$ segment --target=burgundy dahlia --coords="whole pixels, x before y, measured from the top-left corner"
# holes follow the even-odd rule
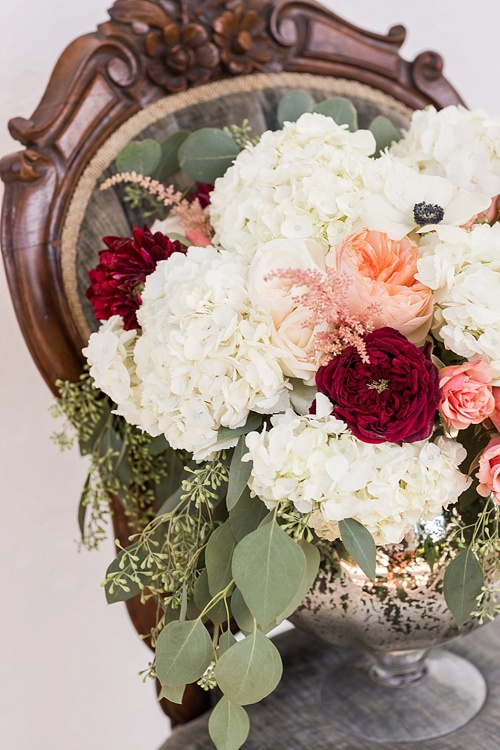
[[[99,252],[99,265],[93,270],[89,271],[91,285],[86,292],[86,296],[91,302],[97,319],[106,320],[115,315],[120,315],[123,319],[125,330],[130,330],[138,327],[136,313],[141,303],[140,296],[145,279],[154,271],[158,262],[167,259],[175,252],[186,252],[178,241],[172,241],[160,232],[152,234],[146,225],[143,230],[133,226],[133,238],[109,236],[103,238],[103,242],[107,245],[108,249]]]
[[[434,419],[440,396],[438,371],[430,357],[430,344],[423,349],[419,349],[394,328],[384,327],[369,333],[364,339],[370,363],[364,363],[353,346],[348,347],[325,366],[319,368],[316,377],[317,389],[329,398],[333,406],[332,413],[345,422],[357,438],[368,443],[395,442],[412,442],[428,438],[432,432]]]

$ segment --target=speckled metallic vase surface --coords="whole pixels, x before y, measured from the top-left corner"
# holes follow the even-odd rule
[[[443,593],[443,580],[445,567],[456,554],[455,544],[446,535],[451,528],[444,517],[439,517],[434,522],[423,524],[406,537],[404,544],[378,548],[377,558],[376,579],[371,581],[351,559],[339,559],[340,569],[332,574],[320,571],[313,587],[290,619],[298,627],[335,645],[374,651],[388,651],[414,649],[429,649],[458,635],[466,633],[478,625],[478,620],[472,617],[459,631],[446,604]],[[418,554],[427,538],[435,539],[439,549],[439,556],[432,569],[424,558]]]
[[[467,724],[481,709],[486,699],[487,689],[483,676],[473,664],[443,649],[430,649],[479,626],[479,619],[471,617],[459,631],[444,599],[443,582],[445,568],[457,553],[453,524],[444,515],[433,522],[418,526],[400,545],[378,548],[375,580],[370,580],[352,560],[332,554],[332,571],[321,570],[312,588],[290,619],[298,627],[334,645],[360,650],[361,656],[347,657],[318,689],[319,707],[328,720],[344,733],[369,741],[388,743],[423,741],[446,735]],[[424,543],[436,549],[436,559],[432,568],[423,556]],[[491,577],[497,568],[491,565]]]

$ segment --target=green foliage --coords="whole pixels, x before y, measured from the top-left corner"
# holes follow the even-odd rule
[[[156,674],[162,686],[167,685],[176,686],[194,682],[200,678],[211,663],[213,656],[213,647],[209,633],[201,621],[198,619],[193,621],[182,621],[172,622],[165,626],[159,635],[156,646]]]
[[[244,119],[240,125],[232,124],[223,128],[223,132],[230,136],[239,150],[243,150],[248,145],[255,145],[259,140],[259,136],[253,137],[250,136],[252,129],[249,123],[248,119]]]
[[[207,570],[209,590],[212,596],[216,596],[221,591],[227,587],[231,583],[232,577],[231,569],[233,552],[236,545],[229,520],[216,529],[211,535],[206,548],[205,555]]]
[[[176,174],[180,170],[179,157],[179,151],[180,147],[189,136],[191,131],[185,130],[178,130],[160,144],[161,152],[160,160],[154,171],[153,177],[161,182],[168,182],[172,176]]]
[[[459,628],[464,624],[476,607],[477,599],[481,594],[484,584],[484,576],[482,568],[472,549],[466,549],[459,553],[451,562],[446,569],[444,577],[444,593],[447,604],[453,615]]]
[[[242,495],[246,487],[251,474],[252,462],[248,460],[244,462],[242,460],[243,455],[247,452],[245,441],[245,435],[241,435],[234,451],[230,466],[226,502],[228,511],[232,510]]]
[[[179,163],[183,171],[192,179],[204,183],[212,183],[219,177],[223,175],[234,160],[240,150],[234,140],[227,132],[214,128],[202,128],[189,136],[179,148]]]
[[[278,121],[281,128],[287,122],[296,122],[302,114],[312,111],[315,105],[315,101],[311,94],[304,90],[299,89],[287,92],[282,98],[279,103],[277,113]]]
[[[318,573],[320,562],[320,554],[316,546],[302,539],[298,544],[304,555],[306,560],[306,567],[299,586],[298,586],[296,594],[288,606],[276,619],[276,624],[278,624],[291,615],[296,609],[307,594],[313,584]]]
[[[376,546],[373,538],[369,531],[361,524],[354,519],[350,518],[339,522],[339,527],[342,541],[346,550],[354,559],[368,578],[374,579],[376,575]]]
[[[382,152],[394,142],[398,142],[401,137],[399,132],[390,120],[384,116],[378,115],[370,124],[369,129],[374,135],[376,142],[376,149],[375,156],[379,156]]]
[[[229,476],[229,470],[227,466],[224,462],[225,454],[221,454],[197,468],[186,466],[185,471],[189,473],[191,477],[184,479],[182,483],[183,494],[181,498],[189,498],[195,507],[199,507],[203,504],[213,508],[218,501],[225,496],[227,489],[227,484]]]
[[[227,630],[220,635],[218,645],[218,650],[219,656],[221,655],[230,648],[237,643],[236,637],[232,634],[230,630]]]
[[[302,581],[306,568],[305,555],[298,545],[280,528],[276,522],[272,521],[246,536],[236,547],[233,554],[233,574],[236,585],[240,590],[250,611],[260,625],[264,626],[273,621],[288,607],[295,597]]]
[[[231,702],[224,696],[213,710],[209,720],[209,733],[211,738],[218,750],[237,750],[243,745],[247,738],[249,733],[250,724],[248,716],[245,710],[240,706]]]
[[[282,665],[280,655],[273,643],[255,627],[253,632],[234,645],[221,656],[215,668],[215,674],[218,685],[228,700],[240,706],[256,703],[260,701],[275,689],[281,678],[282,672]]]
[[[181,704],[185,690],[186,686],[185,684],[176,686],[162,685],[160,693],[159,698],[165,698],[175,703]]]
[[[257,529],[264,518],[270,513],[262,501],[257,497],[251,497],[249,488],[247,486],[238,500],[229,512],[229,518],[233,535],[236,541],[240,541],[248,534]]]
[[[261,427],[263,420],[262,415],[251,412],[244,426],[234,429],[223,427],[220,428],[218,432],[217,443],[243,435],[245,435],[252,431],[257,430]]]
[[[154,517],[158,504],[164,501],[173,484],[179,483],[184,461],[182,454],[172,450],[167,443],[150,437],[111,412],[114,406],[106,396],[95,389],[87,370],[76,383],[58,381],[60,395],[51,411],[54,417],[65,419],[61,432],[53,434],[53,439],[63,450],[72,446],[76,439],[79,445],[81,454],[89,457],[89,474],[83,489],[78,512],[78,519],[83,547],[90,549],[97,548],[106,535],[106,526],[109,509],[110,496],[117,497],[123,508],[128,520],[131,533],[142,530]]]
[[[342,97],[335,97],[316,104],[313,111],[333,118],[338,125],[348,125],[348,128],[352,133],[358,129],[358,123],[357,112],[354,106],[350,100]]]
[[[146,176],[152,176],[162,160],[162,149],[159,143],[151,139],[144,139],[143,141],[137,142],[132,142],[126,145],[118,155],[116,159],[116,167],[118,172],[134,172]]]

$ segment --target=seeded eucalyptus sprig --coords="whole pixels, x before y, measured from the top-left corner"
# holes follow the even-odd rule
[[[110,510],[110,496],[117,497],[128,519],[131,532],[141,531],[153,519],[158,508],[168,496],[180,486],[182,473],[188,457],[181,452],[173,451],[163,439],[152,438],[126,422],[123,418],[112,413],[114,405],[109,398],[95,388],[87,370],[76,383],[58,381],[60,396],[51,410],[53,416],[64,419],[63,428],[52,437],[63,451],[78,443],[81,455],[89,457],[89,473],[81,496],[78,515],[82,546],[95,550],[106,537],[106,527]]]

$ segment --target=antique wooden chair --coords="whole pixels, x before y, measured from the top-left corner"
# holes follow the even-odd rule
[[[393,26],[387,36],[366,32],[343,20],[311,0],[117,0],[109,11],[110,19],[95,32],[76,39],[61,55],[39,106],[30,119],[16,118],[10,121],[10,132],[26,148],[1,160],[1,176],[5,184],[2,233],[2,249],[17,316],[33,358],[52,391],[57,379],[77,380],[83,365],[81,350],[96,322],[84,293],[88,283],[87,270],[95,265],[103,234],[129,234],[131,218],[115,192],[98,193],[97,183],[113,172],[114,158],[129,141],[162,134],[163,138],[178,129],[239,123],[246,116],[256,133],[277,126],[275,116],[278,99],[289,89],[306,88],[318,99],[338,95],[351,98],[359,111],[360,126],[366,126],[376,114],[386,114],[399,128],[404,128],[413,109],[432,104],[439,107],[460,102],[460,98],[442,75],[442,59],[433,52],[422,53],[411,63],[398,56],[406,34],[403,26]],[[164,710],[177,723],[183,723],[206,710],[208,695],[191,685],[181,706],[163,701]],[[135,600],[128,603],[129,613],[139,634],[150,631],[152,612]],[[115,501],[113,520],[116,536],[126,545],[129,531],[121,506]]]

